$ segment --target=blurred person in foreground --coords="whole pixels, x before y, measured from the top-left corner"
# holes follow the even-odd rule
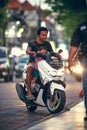
[[[85,108],[86,116],[84,117],[84,121],[87,121],[87,20],[85,21],[84,21],[78,25],[73,34],[71,41],[69,53],[68,63],[68,67],[70,70],[70,68],[73,64],[73,60],[74,60],[76,55],[78,54],[80,48],[81,53],[80,57],[81,59],[81,63],[83,67],[82,78],[82,82],[84,94],[84,100]]]
[[[29,62],[27,68],[27,73],[26,77],[27,83],[28,94],[26,98],[29,100],[33,100],[36,98],[32,95],[31,88],[31,86],[30,88],[33,76],[32,78],[32,76],[34,71],[35,63],[35,58],[36,54],[39,50],[41,47],[45,47],[46,48],[48,52],[53,52],[53,50],[50,43],[46,40],[47,38],[48,33],[48,29],[45,27],[40,27],[37,31],[37,36],[36,40],[33,40],[29,42],[28,47],[26,51],[26,53],[30,55]]]

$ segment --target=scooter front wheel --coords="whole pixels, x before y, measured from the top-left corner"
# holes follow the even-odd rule
[[[55,90],[53,95],[50,94],[50,96],[48,96],[46,103],[47,108],[50,113],[54,114],[58,113],[62,111],[65,105],[66,101],[66,96],[64,91],[56,89],[57,90]]]

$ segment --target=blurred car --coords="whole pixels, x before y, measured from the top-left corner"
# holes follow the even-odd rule
[[[27,55],[23,55],[25,56],[21,56],[18,61],[16,65],[15,66],[15,74],[16,78],[18,78],[22,77],[22,74],[24,69],[24,65],[28,62],[29,58],[29,56]]]
[[[5,47],[1,47],[0,45],[0,78],[4,78],[5,81],[12,81],[13,79],[13,72],[14,70],[10,61],[8,53],[8,49]]]

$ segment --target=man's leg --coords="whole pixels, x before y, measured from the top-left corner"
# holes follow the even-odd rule
[[[84,101],[85,107],[86,111],[85,109],[86,113],[86,118],[85,116],[84,120],[87,121],[87,58],[83,58],[82,63],[83,63],[84,71],[83,69],[82,80],[83,85],[84,97]]]
[[[86,113],[86,121],[87,119],[87,69],[86,69],[83,74],[83,79],[82,77],[83,85],[84,97],[84,101],[85,107],[86,111],[85,109]]]
[[[35,99],[33,95],[32,94],[31,90],[30,86],[31,88],[31,83],[33,71],[33,66],[28,66],[27,71],[26,80],[27,78],[27,86],[28,94],[27,98],[31,100],[34,100]]]

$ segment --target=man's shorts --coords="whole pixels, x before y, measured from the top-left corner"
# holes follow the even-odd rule
[[[38,78],[39,77],[39,73],[37,69],[35,69],[35,63],[33,62],[29,62],[27,65],[26,69],[30,66],[32,66],[34,68],[33,75],[34,78]]]
[[[33,76],[34,78],[38,78],[39,76],[39,71],[36,69],[34,69]]]

